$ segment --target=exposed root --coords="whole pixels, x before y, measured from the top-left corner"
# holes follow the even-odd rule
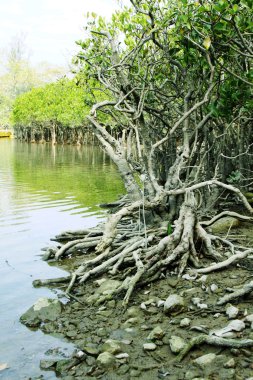
[[[249,249],[247,250],[242,252],[238,252],[234,255],[223,261],[205,268],[202,268],[194,270],[194,272],[203,274],[210,273],[210,272],[222,269],[227,268],[229,265],[234,264],[242,259],[246,258],[246,257],[252,253],[253,253],[253,249]]]
[[[198,346],[205,343],[205,344],[214,345],[219,347],[240,348],[249,347],[253,347],[253,340],[249,339],[241,340],[234,339],[230,339],[213,336],[205,335],[204,334],[193,338],[190,341],[186,346],[179,354],[176,359],[176,361],[181,362],[186,355],[187,355],[190,350],[196,346]]]
[[[253,281],[250,282],[245,284],[244,285],[242,288],[238,289],[231,293],[226,295],[218,300],[217,305],[223,305],[231,301],[243,296],[252,292],[253,290]],[[252,249],[251,252],[253,251]]]
[[[189,265],[193,266],[197,269],[191,269],[196,273],[207,273],[225,268],[247,257],[253,250],[234,245],[227,237],[223,238],[208,233],[205,229],[219,219],[225,216],[232,216],[244,221],[252,221],[253,218],[232,212],[225,212],[221,213],[209,221],[199,222],[197,204],[195,200],[194,192],[188,189],[196,190],[202,186],[195,185],[189,188],[170,191],[168,193],[176,195],[184,194],[184,201],[179,211],[178,219],[173,224],[174,228],[171,232],[171,221],[167,220],[150,226],[142,225],[138,210],[142,207],[153,212],[163,204],[168,192],[161,193],[151,201],[136,201],[121,208],[116,213],[109,216],[107,223],[94,229],[90,229],[75,231],[66,231],[54,239],[64,243],[54,256],[57,260],[75,251],[85,252],[92,247],[92,252],[96,251],[96,256],[85,260],[73,273],[67,290],[69,294],[76,284],[82,284],[92,277],[105,274],[113,275],[119,274],[122,280],[122,285],[117,288],[114,293],[100,298],[98,304],[124,291],[125,295],[123,305],[127,305],[134,290],[137,286],[149,283],[158,279],[172,266],[177,271],[178,277],[182,275]],[[210,258],[218,263],[204,268],[199,268],[203,258]],[[220,185],[218,181],[206,182],[206,185]],[[232,255],[227,258],[228,250]],[[102,226],[104,230],[102,235]]]
[[[226,211],[224,211],[214,217],[210,220],[208,221],[204,221],[200,222],[201,225],[205,227],[209,227],[210,226],[215,222],[220,219],[227,216],[236,218],[237,219],[243,221],[253,221],[253,217],[246,216],[238,213],[236,212]]]

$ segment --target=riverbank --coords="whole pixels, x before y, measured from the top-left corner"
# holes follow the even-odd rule
[[[63,337],[73,343],[77,347],[72,356],[41,361],[41,368],[52,370],[62,379],[68,380],[95,379],[157,379],[161,378],[177,380],[208,379],[233,379],[240,380],[251,379],[253,368],[253,347],[237,347],[235,343],[253,339],[253,316],[252,293],[219,306],[218,301],[226,294],[252,281],[253,267],[253,258],[242,259],[238,264],[223,270],[204,275],[197,275],[186,274],[179,280],[173,271],[167,273],[166,277],[134,293],[130,305],[126,310],[122,310],[122,302],[120,298],[111,299],[99,306],[94,306],[94,301],[118,286],[119,276],[98,278],[83,287],[78,287],[75,293],[76,300],[72,300],[61,306],[56,319],[52,321],[39,322],[40,328],[43,332]],[[234,342],[234,347],[223,347],[218,344],[197,343],[181,362],[177,361],[178,355],[189,342],[200,335],[222,338]],[[252,248],[253,242],[253,225],[244,223],[230,232],[232,239]],[[60,268],[67,270],[77,268],[83,260],[82,255],[71,259],[62,260],[59,264]],[[171,309],[166,309],[164,305],[170,296],[175,294],[174,305]]]

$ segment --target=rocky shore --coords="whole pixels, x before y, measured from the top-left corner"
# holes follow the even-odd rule
[[[252,291],[227,303],[220,304],[224,296],[236,291],[253,280],[253,258],[249,257],[224,270],[202,275],[189,273],[180,278],[172,271],[158,281],[136,291],[128,308],[123,311],[121,298],[111,299],[99,307],[93,304],[103,295],[110,294],[118,284],[119,279],[105,277],[97,279],[75,292],[76,299],[66,302],[60,300],[39,299],[21,318],[22,323],[30,327],[40,328],[43,332],[63,337],[74,343],[76,348],[71,357],[65,357],[55,349],[48,353],[48,359],[41,360],[41,369],[55,371],[59,378],[65,380],[101,379],[108,380],[140,379],[201,380],[207,379],[218,380],[228,379],[243,380],[253,380],[253,314]],[[252,245],[252,225],[236,230],[236,235],[245,236]],[[81,258],[77,258],[70,264],[76,266]],[[60,265],[65,266],[67,261],[63,260]]]

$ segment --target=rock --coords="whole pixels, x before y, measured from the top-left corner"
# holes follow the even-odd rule
[[[201,298],[197,297],[193,297],[191,300],[194,305],[198,305],[201,301]]]
[[[141,321],[141,319],[137,317],[132,317],[134,318],[130,318],[124,322],[123,327],[126,328],[124,327],[129,327],[140,323]]]
[[[165,301],[163,300],[158,300],[157,303],[157,307],[159,308],[163,306],[164,306]]]
[[[211,284],[210,288],[213,293],[217,292],[218,288],[219,287],[215,284]]]
[[[198,303],[197,306],[198,308],[203,309],[207,309],[208,307],[208,305],[204,303]]]
[[[180,327],[189,327],[191,323],[191,322],[190,318],[185,318],[181,320],[180,323]]]
[[[169,339],[170,348],[173,353],[179,353],[186,345],[186,343],[181,337],[177,336],[171,336],[170,341]]]
[[[203,275],[197,280],[200,282],[205,283],[207,280],[208,276],[207,275]]]
[[[124,364],[120,366],[117,372],[118,374],[122,375],[126,374],[129,370],[130,369],[128,365],[126,364]]]
[[[222,218],[213,223],[211,227],[213,233],[222,233],[226,232],[231,228],[235,228],[239,226],[240,225],[240,221],[238,219],[231,217],[226,217]]]
[[[96,280],[96,282],[99,286],[99,287],[95,289],[95,293],[87,298],[86,301],[89,304],[93,304],[97,302],[101,297],[102,296],[109,295],[113,293],[121,284],[121,282],[116,280],[106,279],[104,278],[100,280]],[[109,303],[111,301],[110,299]]]
[[[114,356],[118,359],[125,359],[129,358],[129,354],[127,353],[120,353]]]
[[[187,380],[191,380],[198,379],[198,374],[199,370],[195,369],[192,369],[188,370],[185,374],[185,375],[184,379]]]
[[[114,300],[109,300],[111,301],[107,302],[107,307],[111,309],[114,309],[116,305],[116,301]]]
[[[48,360],[42,359],[44,360],[40,360],[40,368],[43,369],[47,370],[48,369],[54,367],[57,361],[55,360]]]
[[[226,315],[230,318],[228,319],[232,319],[234,318],[238,315],[239,311],[240,310],[236,307],[231,305],[229,306],[228,306],[226,310]]]
[[[245,321],[248,322],[253,323],[253,314],[250,314],[245,317]]]
[[[171,294],[166,300],[164,304],[164,311],[167,315],[168,314],[176,312],[179,312],[183,310],[185,306],[184,298],[176,294]]]
[[[177,285],[179,281],[179,279],[177,278],[173,278],[171,277],[167,279],[167,285],[168,285],[173,288],[175,288]]]
[[[57,319],[61,313],[62,309],[62,305],[61,302],[56,299],[43,298],[39,298],[32,307],[27,310],[20,318],[20,321],[27,326],[32,327],[37,327],[43,322],[49,321],[53,321],[57,320]]]
[[[224,365],[224,368],[234,368],[236,363],[235,362],[234,358],[229,359]]]
[[[193,361],[193,363],[198,365],[200,368],[205,369],[206,366],[208,366],[213,363],[217,356],[217,355],[213,353],[209,353],[199,357]]]
[[[97,362],[99,366],[106,368],[110,368],[114,367],[116,362],[116,358],[110,353],[108,352],[102,352],[97,358]]]
[[[71,365],[75,366],[75,361],[74,361],[70,359],[60,359],[62,360],[58,360],[56,366],[56,372],[57,372],[61,374],[67,371],[68,368],[72,366]]]
[[[121,282],[116,280],[108,279],[106,279],[106,280],[102,282],[98,289],[96,289],[96,294],[101,294],[105,295],[113,293],[121,284]]]
[[[101,350],[103,351],[101,352],[108,352],[112,354],[116,354],[122,351],[122,349],[119,341],[117,341],[112,339],[108,339],[103,345]]]
[[[158,340],[162,339],[165,334],[161,327],[160,326],[156,326],[150,333],[147,338],[149,340],[154,340],[158,339]]]
[[[83,351],[87,354],[93,356],[98,356],[100,352],[100,351],[97,346],[98,345],[91,343],[89,343],[83,347],[82,348]]]
[[[195,280],[197,278],[197,274],[195,274],[192,276],[188,273],[185,274],[181,277],[186,280],[191,281]]]
[[[157,348],[156,344],[152,343],[144,343],[143,345],[143,349],[147,351],[153,351]]]
[[[140,307],[133,306],[129,308],[128,308],[126,312],[126,314],[129,318],[133,318],[138,317],[141,315],[143,315],[139,308]],[[146,303],[145,304],[146,306]]]

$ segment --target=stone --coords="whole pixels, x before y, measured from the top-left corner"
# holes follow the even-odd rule
[[[112,339],[108,339],[102,346],[102,352],[108,352],[112,354],[116,354],[122,351],[122,349],[119,341],[117,341]]]
[[[224,365],[224,368],[234,368],[236,363],[235,362],[234,358],[229,359]]]
[[[58,360],[56,366],[56,372],[60,373],[61,375],[64,372],[73,364],[73,366],[75,365],[75,361],[74,361],[70,359],[60,359],[62,360]]]
[[[114,356],[116,357],[116,358],[120,360],[124,359],[128,359],[129,358],[129,354],[127,353],[120,353]]]
[[[185,318],[181,320],[180,323],[180,327],[189,327],[191,323],[191,319],[189,318]]]
[[[82,348],[83,351],[87,354],[93,356],[98,356],[100,352],[97,346],[98,345],[96,345],[92,343],[89,343],[83,347]]]
[[[113,309],[114,309],[116,305],[116,301],[115,300],[111,300],[108,302],[107,303],[108,308]]]
[[[124,364],[120,366],[117,372],[118,374],[122,375],[126,374],[129,370],[130,369],[128,365],[126,364]]]
[[[57,361],[55,360],[46,360],[42,359],[44,360],[40,360],[40,368],[43,369],[47,370],[48,369],[54,367]]]
[[[225,217],[218,220],[212,224],[211,229],[213,233],[222,233],[226,232],[232,228],[235,228],[239,226],[240,225],[240,221],[238,219],[231,217]]]
[[[169,343],[171,351],[176,354],[180,352],[186,345],[186,343],[181,337],[177,336],[171,336],[170,340],[169,338]]]
[[[210,366],[214,361],[216,359],[217,355],[213,353],[209,353],[201,356],[194,360],[193,363],[198,365],[200,368],[205,369],[206,366]]]
[[[165,334],[161,327],[160,326],[156,326],[150,333],[147,338],[149,340],[154,340],[158,339],[158,340],[162,339]]]
[[[131,318],[130,318],[126,321],[124,322],[123,327],[129,327],[133,325],[135,325],[141,322],[141,319],[137,317],[133,317]]]
[[[235,318],[238,314],[239,313],[239,309],[236,307],[232,305],[231,305],[229,306],[228,306],[226,310],[226,314],[229,318],[230,319],[231,319]]]
[[[153,343],[144,343],[143,345],[143,349],[147,351],[154,351],[157,347],[157,345]]]
[[[116,280],[108,279],[106,279],[106,280],[102,282],[100,286],[96,289],[95,293],[101,295],[107,295],[113,293],[121,284],[121,282]]]
[[[60,301],[56,299],[44,298],[39,298],[34,304],[34,305],[27,310],[20,318],[20,321],[27,326],[32,327],[39,327],[42,322],[53,321],[57,320],[57,319],[61,313],[63,305],[62,305]]]
[[[250,314],[245,317],[245,321],[248,322],[253,323],[253,314]]]
[[[188,370],[185,374],[184,380],[193,380],[197,378],[198,378],[198,372],[200,372],[196,369],[192,369]]]
[[[97,358],[97,362],[99,366],[106,368],[110,368],[114,367],[116,362],[116,358],[110,353],[108,352],[102,352]]]
[[[143,315],[142,314],[140,310],[139,307],[133,306],[129,308],[128,308],[126,312],[126,315],[130,318],[135,318],[141,316],[139,315]]]
[[[218,288],[218,286],[217,285],[213,283],[213,284],[210,285],[210,288],[213,293],[217,292]]]
[[[164,310],[165,314],[171,314],[169,313],[179,312],[183,310],[185,306],[184,298],[176,294],[171,294],[166,300],[164,304]]]

